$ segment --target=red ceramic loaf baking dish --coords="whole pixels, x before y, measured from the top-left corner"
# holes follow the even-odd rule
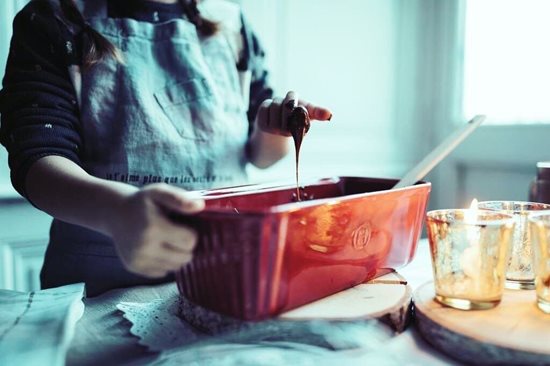
[[[229,316],[247,320],[264,319],[351,287],[373,278],[378,268],[388,267],[395,268],[405,265],[413,258],[421,231],[430,189],[429,182],[391,191],[397,180],[354,177],[323,178],[302,189],[303,201],[295,203],[296,187],[291,185],[277,186],[255,185],[200,192],[206,202],[206,210],[195,216],[184,219],[200,233],[192,262],[177,271],[176,280],[180,294],[196,304]]]

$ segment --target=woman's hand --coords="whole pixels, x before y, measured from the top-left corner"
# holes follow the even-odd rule
[[[125,183],[109,181],[92,176],[72,161],[60,156],[46,156],[35,162],[28,173],[26,183],[28,196],[34,204],[58,219],[70,223],[86,227],[112,237],[117,251],[123,263],[128,270],[148,277],[161,277],[190,261],[197,238],[196,233],[190,228],[172,221],[168,217],[169,213],[192,214],[199,212],[204,208],[204,200],[191,198],[185,190],[165,184],[152,184],[140,189]]]
[[[288,127],[288,117],[297,100],[298,104],[306,108],[309,114],[310,120],[325,121],[331,121],[332,113],[327,109],[299,99],[295,92],[289,91],[284,99],[278,98],[265,100],[261,105],[258,111],[256,119],[256,123],[260,130],[269,133],[284,136],[292,136]]]
[[[194,214],[202,210],[204,206],[204,200],[190,198],[183,189],[160,183],[162,184],[151,184],[128,196],[114,213],[116,217],[111,218],[110,232],[120,257],[128,270],[147,277],[161,277],[191,261],[198,236],[194,230],[184,225],[175,223],[169,219],[168,213]]]
[[[332,114],[328,109],[314,105],[302,100],[298,100],[296,93],[289,91],[284,99],[269,99],[264,101],[259,108],[256,118],[256,126],[249,140],[248,157],[250,162],[255,166],[262,169],[271,166],[285,156],[289,150],[289,136],[291,136],[288,126],[288,116],[296,102],[307,109],[310,120],[327,121],[331,119]]]

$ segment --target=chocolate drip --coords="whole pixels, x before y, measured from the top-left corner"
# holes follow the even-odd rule
[[[310,121],[307,109],[302,106],[294,106],[291,111],[288,118],[288,128],[293,138],[295,147],[295,164],[296,186],[296,197],[297,201],[301,201],[300,195],[299,184],[299,155],[302,142],[305,135],[308,131],[310,127]]]

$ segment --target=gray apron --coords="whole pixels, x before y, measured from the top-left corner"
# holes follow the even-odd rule
[[[81,132],[83,137],[82,166],[89,174],[101,178],[141,186],[152,183],[163,182],[190,190],[203,189],[241,184],[246,181],[245,164],[245,146],[248,136],[248,124],[246,113],[248,102],[243,91],[248,89],[236,67],[235,46],[225,29],[213,36],[203,39],[198,36],[194,25],[181,18],[158,24],[120,18],[108,18],[106,0],[83,1],[81,6],[84,16],[93,28],[101,33],[123,52],[126,62],[122,64],[110,59],[81,74],[73,69],[71,75],[79,99],[81,118]],[[116,253],[113,243],[108,237],[82,227],[54,220],[50,232],[50,241],[41,275],[42,287],[47,288],[75,282],[85,282],[89,297],[111,288],[160,282],[138,276],[126,271]]]

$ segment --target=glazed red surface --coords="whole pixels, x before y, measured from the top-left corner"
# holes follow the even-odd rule
[[[182,294],[199,305],[242,319],[259,319],[271,316],[351,287],[374,277],[377,269],[383,267],[397,268],[406,264],[413,258],[420,233],[430,189],[429,183],[393,191],[389,190],[397,181],[383,179],[345,177],[333,179],[325,179],[305,187],[304,191],[310,200],[292,203],[295,187],[240,187],[234,191],[230,189],[204,192],[208,208],[192,221],[199,232],[199,243],[192,263],[182,268],[177,274],[178,288]]]

